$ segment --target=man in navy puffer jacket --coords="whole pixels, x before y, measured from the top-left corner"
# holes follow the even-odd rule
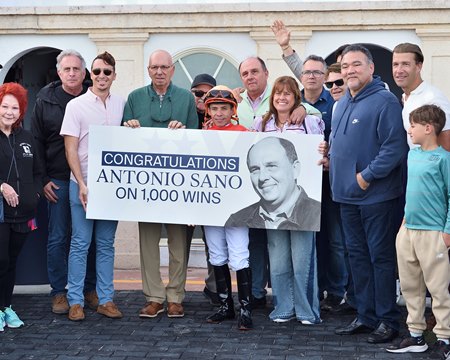
[[[407,153],[406,136],[402,126],[401,105],[394,95],[387,91],[379,77],[373,76],[374,66],[372,56],[366,48],[360,45],[351,45],[344,50],[341,64],[342,74],[348,86],[347,94],[340,99],[333,114],[330,156],[330,180],[334,201],[340,203],[343,228],[347,245],[351,270],[354,280],[355,297],[358,315],[349,325],[336,329],[336,334],[349,335],[366,331],[371,331],[367,341],[371,343],[379,343],[391,341],[398,335],[399,320],[399,312],[396,306],[396,264],[395,243],[396,225],[395,218],[399,198],[403,192],[402,179],[402,165]]]

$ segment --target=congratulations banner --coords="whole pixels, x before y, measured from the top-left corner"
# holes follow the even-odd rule
[[[247,226],[251,227],[308,230],[319,230],[322,170],[317,164],[321,156],[318,152],[318,146],[323,137],[318,135],[282,134],[278,135],[254,132],[211,131],[178,129],[140,128],[134,129],[122,127],[91,126],[89,134],[88,191],[87,217],[93,219],[224,226]]]

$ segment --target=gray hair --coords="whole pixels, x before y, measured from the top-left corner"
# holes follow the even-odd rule
[[[306,62],[310,61],[314,61],[322,63],[325,71],[327,69],[327,65],[325,61],[321,56],[315,55],[310,55],[304,59],[303,64],[304,66]]]
[[[60,68],[60,65],[62,60],[67,56],[74,56],[79,58],[81,62],[82,68],[82,70],[86,68],[86,63],[84,59],[80,53],[75,50],[71,49],[68,49],[64,50],[57,56],[56,61],[57,59],[56,67],[59,72]]]

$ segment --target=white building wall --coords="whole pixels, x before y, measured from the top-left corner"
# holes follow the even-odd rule
[[[362,1],[343,0],[313,1],[302,0],[280,1],[240,1],[236,4],[226,0],[208,1],[208,7],[202,0],[190,5],[188,1],[108,0],[21,1],[5,0],[0,4],[0,62],[4,67],[0,72],[1,83],[12,64],[25,53],[39,47],[51,47],[60,49],[73,48],[81,52],[88,65],[97,54],[106,50],[111,52],[117,60],[117,79],[113,86],[113,91],[125,97],[132,90],[150,82],[146,69],[150,53],[159,47],[167,50],[176,58],[194,47],[221,51],[233,63],[237,64],[249,55],[258,55],[265,59],[270,72],[270,81],[289,72],[281,57],[281,52],[269,27],[275,19],[283,19],[291,31],[291,43],[302,57],[312,53],[327,57],[341,44],[359,42],[376,44],[390,50],[397,44],[403,42],[412,42],[420,45],[425,55],[423,77],[440,88],[450,98],[450,73],[447,69],[450,62],[450,2],[446,0],[428,1],[424,0]],[[121,267],[139,267],[136,223],[121,222],[117,235],[117,264]]]

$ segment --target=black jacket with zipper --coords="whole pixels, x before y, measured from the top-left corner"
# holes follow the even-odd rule
[[[41,89],[37,95],[36,100],[31,119],[31,130],[35,138],[39,157],[42,162],[43,172],[43,184],[44,186],[53,178],[60,180],[69,181],[70,175],[70,168],[66,159],[64,143],[64,139],[60,134],[61,127],[64,117],[66,104],[61,104],[56,94],[56,90],[63,85],[60,81],[54,81]],[[86,92],[91,83],[88,81],[83,82],[83,89],[80,95]]]
[[[35,217],[35,213],[39,199],[42,194],[42,170],[40,161],[38,161],[34,137],[30,132],[20,127],[10,132],[12,133],[8,136],[0,130],[0,184],[6,183],[13,187],[16,192],[19,196],[19,205],[14,208],[8,205],[3,197],[4,215],[4,223],[20,223],[25,222]]]

